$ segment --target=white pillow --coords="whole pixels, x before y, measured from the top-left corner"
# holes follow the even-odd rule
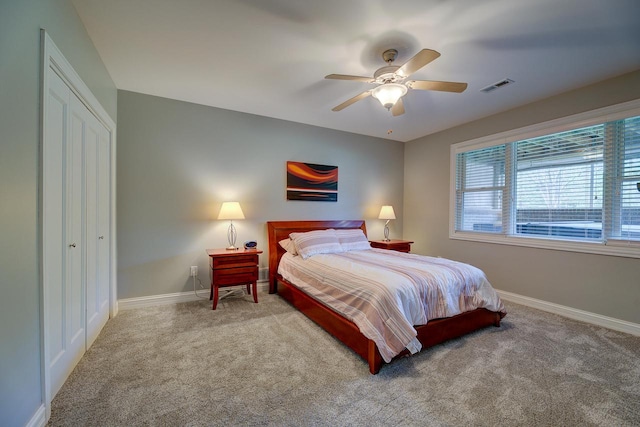
[[[299,255],[298,254],[295,245],[291,239],[287,238],[280,241],[279,240],[279,245],[283,248],[288,252],[295,256]]]
[[[344,252],[334,229],[327,229],[325,230],[316,230],[303,233],[291,233],[290,237],[294,244],[299,255],[301,255],[304,260],[316,254],[337,253]]]
[[[336,234],[342,247],[344,251],[363,250],[371,249],[371,246],[362,229],[336,229]]]

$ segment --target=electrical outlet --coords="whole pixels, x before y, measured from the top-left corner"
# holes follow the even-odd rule
[[[190,276],[193,277],[197,276],[198,274],[198,267],[196,266],[191,266],[190,269]]]

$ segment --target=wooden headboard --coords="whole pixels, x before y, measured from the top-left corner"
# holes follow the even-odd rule
[[[308,221],[271,221],[267,222],[269,261],[269,293],[273,293],[277,292],[277,270],[279,262],[285,251],[278,243],[280,241],[289,237],[289,233],[333,228],[334,229],[348,229],[361,228],[366,236],[366,226],[364,220],[330,220],[316,221],[310,220]]]

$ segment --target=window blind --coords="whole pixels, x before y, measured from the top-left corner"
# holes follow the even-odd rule
[[[506,145],[500,145],[458,154],[457,162],[458,166],[456,179],[457,199],[456,221],[460,230],[471,231],[480,231],[494,233],[502,233],[503,223],[503,201],[505,187]]]
[[[578,239],[601,239],[602,235],[603,163],[604,135],[604,125],[598,125],[516,142],[517,164],[515,203],[516,207],[516,234]]]
[[[611,123],[609,127],[610,138],[614,141],[610,154],[610,172],[607,176],[611,195],[607,209],[611,217],[611,228],[608,236],[609,240],[635,240],[640,241],[640,116]]]
[[[488,233],[559,240],[583,241],[611,244],[640,241],[640,116],[638,116],[535,137],[456,153],[455,164],[455,231]]]

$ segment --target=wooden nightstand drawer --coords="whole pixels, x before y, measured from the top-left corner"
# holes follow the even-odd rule
[[[256,265],[249,267],[214,269],[213,272],[213,279],[215,284],[220,286],[224,285],[239,284],[256,281],[258,278],[258,269]]]
[[[221,269],[243,267],[247,267],[254,266],[258,265],[258,254],[244,254],[242,255],[228,256],[216,257],[212,258],[213,262],[212,269]]]

